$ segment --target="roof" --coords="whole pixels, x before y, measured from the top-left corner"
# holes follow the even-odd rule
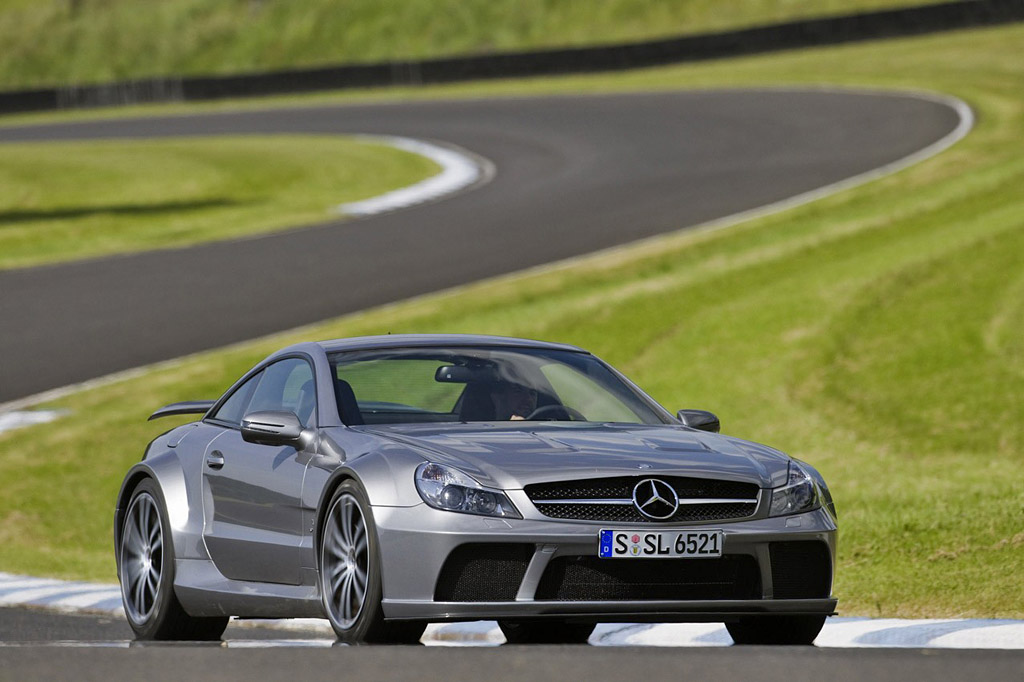
[[[588,352],[578,347],[570,345],[511,337],[465,334],[392,334],[386,335],[344,338],[317,342],[327,352],[389,348],[440,347],[481,347],[479,346],[530,348],[579,352]]]

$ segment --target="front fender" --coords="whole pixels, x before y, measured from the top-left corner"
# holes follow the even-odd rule
[[[135,489],[141,481],[148,478],[155,482],[171,529],[172,545],[176,558],[209,558],[202,538],[203,524],[201,499],[192,499],[181,462],[175,450],[168,450],[156,455],[151,455],[131,468],[126,475],[118,495],[114,517],[114,548],[116,557],[120,546],[124,517]]]
[[[415,468],[425,459],[407,450],[386,446],[383,450],[371,452],[343,461],[338,460],[317,462],[308,467],[303,489],[303,495],[305,504],[315,503],[314,540],[314,549],[319,547],[324,520],[329,502],[337,487],[346,480],[354,480],[363,488],[372,507],[408,507],[422,504],[422,500],[415,490],[413,479]]]

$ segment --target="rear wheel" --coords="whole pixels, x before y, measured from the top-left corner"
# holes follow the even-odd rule
[[[349,480],[341,484],[331,498],[324,524],[320,551],[319,574],[323,608],[339,640],[345,642],[417,643],[426,627],[424,622],[409,622],[387,623],[383,619],[381,564],[376,530],[366,495],[356,482]]]
[[[498,624],[508,643],[513,644],[544,643],[583,644],[588,641],[596,626],[595,624],[588,624],[568,623],[561,621],[545,621],[535,622],[517,622],[499,621]]]
[[[157,485],[148,479],[141,482],[133,492],[123,523],[118,558],[119,575],[125,614],[130,625],[139,640],[215,640],[220,638],[228,623],[228,617],[197,618],[188,615],[180,605],[173,590],[174,574],[174,554],[172,539],[165,509]]]
[[[726,623],[726,628],[736,644],[744,645],[751,644],[776,645],[811,645],[820,632],[826,620],[826,616],[758,616],[745,618],[733,623]]]

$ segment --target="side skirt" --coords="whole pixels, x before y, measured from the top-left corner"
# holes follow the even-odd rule
[[[221,574],[212,561],[179,559],[175,563],[175,593],[182,606],[188,614],[197,617],[221,616],[258,617],[263,618],[324,617],[319,592],[314,579],[309,585],[290,585],[230,580]]]

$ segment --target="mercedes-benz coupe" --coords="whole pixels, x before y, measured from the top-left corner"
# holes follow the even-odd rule
[[[832,590],[837,525],[835,509],[826,483],[813,467],[766,446],[718,434],[718,417],[698,409],[670,413],[609,365],[577,347],[512,338],[460,335],[389,335],[293,345],[271,355],[242,376],[219,399],[168,405],[151,416],[198,414],[200,418],[158,436],[126,475],[116,503],[114,542],[126,616],[139,639],[218,639],[230,617],[327,617],[341,641],[415,642],[429,622],[496,619],[509,642],[584,642],[599,622],[723,621],[737,643],[811,643],[836,605]]]

